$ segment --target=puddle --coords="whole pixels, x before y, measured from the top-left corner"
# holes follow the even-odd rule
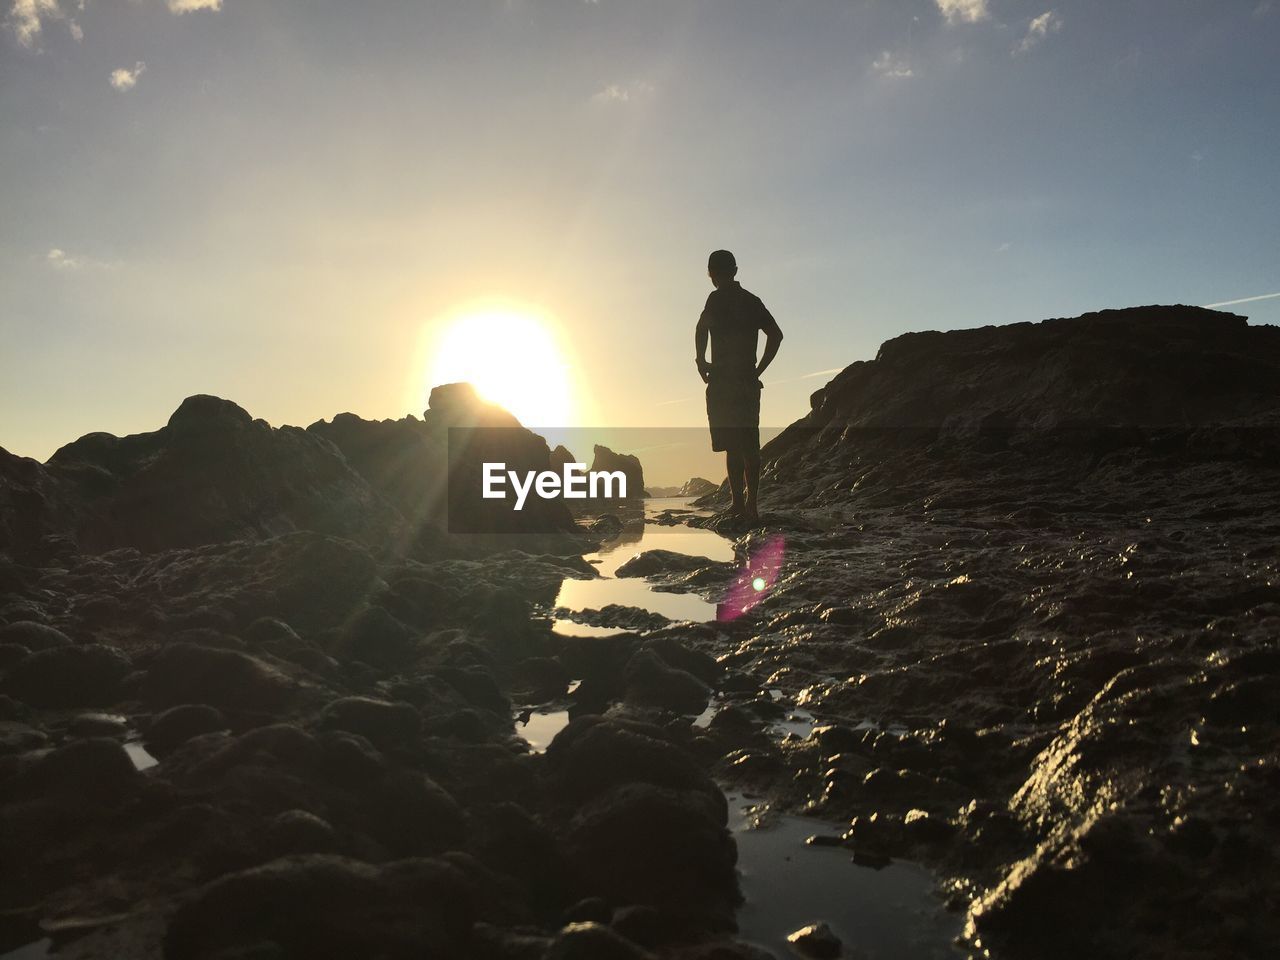
[[[694,594],[668,593],[653,590],[643,578],[615,578],[619,566],[643,551],[658,549],[704,557],[711,561],[735,561],[732,542],[709,530],[684,526],[665,526],[646,521],[668,510],[692,502],[687,497],[645,501],[645,524],[624,530],[619,537],[602,545],[598,552],[586,555],[585,559],[597,567],[601,580],[565,580],[553,606],[572,610],[601,609],[610,604],[642,608],[675,620],[709,622],[716,618],[716,605]],[[560,634],[576,636],[602,636],[623,631],[613,628],[591,627],[566,620],[557,620],[553,626]]]
[[[544,752],[557,734],[569,724],[569,715],[567,709],[533,712],[528,721],[522,724],[517,720],[516,727],[517,733],[527,741],[535,752]]]
[[[130,740],[123,744],[126,752],[138,771],[146,770],[157,765],[159,761],[148,752],[140,740]]]
[[[966,955],[953,943],[962,930],[962,918],[946,913],[935,893],[935,877],[921,866],[898,860],[879,870],[853,864],[848,849],[805,844],[810,835],[839,835],[842,825],[794,816],[773,816],[767,826],[755,827],[751,803],[740,794],[728,793],[731,823],[738,849],[738,868],[745,902],[737,914],[741,937],[773,951],[780,959],[798,956],[786,942],[787,934],[813,923],[825,922],[844,944],[843,956],[871,960],[955,960]]]

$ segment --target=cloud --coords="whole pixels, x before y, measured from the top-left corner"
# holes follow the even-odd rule
[[[653,92],[653,86],[647,82],[639,81],[624,85],[611,84],[594,94],[591,99],[596,103],[627,103],[641,98]]]
[[[122,92],[128,92],[135,87],[140,76],[147,69],[144,61],[138,61],[132,69],[120,68],[112,71],[110,75],[110,83],[113,88]]]
[[[1026,53],[1045,39],[1048,35],[1061,29],[1063,20],[1055,11],[1051,10],[1038,16],[1031,20],[1026,34],[1014,50],[1018,53]]]
[[[45,258],[47,263],[55,269],[64,270],[74,270],[79,268],[84,265],[82,260],[69,255],[63,250],[59,248],[53,248],[48,251]]]
[[[222,0],[166,0],[167,6],[171,13],[179,14],[203,10],[220,11],[222,7]]]
[[[42,33],[46,22],[65,19],[65,14],[60,8],[58,0],[13,0],[9,16],[6,22],[15,35],[20,45],[29,48],[35,47]],[[80,30],[72,23],[73,35]]]
[[[988,0],[935,0],[939,10],[949,23],[976,23],[989,18]]]
[[[914,76],[913,68],[904,60],[896,57],[888,51],[884,51],[872,62],[872,69],[876,74],[889,78],[903,79]]]

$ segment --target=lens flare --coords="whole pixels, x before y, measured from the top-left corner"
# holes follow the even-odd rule
[[[776,535],[770,538],[751,554],[736,580],[730,587],[724,599],[717,607],[717,620],[722,622],[734,620],[751,610],[767,596],[779,577],[782,567],[784,552],[784,536]]]

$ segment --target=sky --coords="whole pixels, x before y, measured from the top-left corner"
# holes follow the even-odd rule
[[[529,351],[526,392],[538,393],[540,377],[572,380],[574,425],[694,427],[704,420],[692,331],[707,292],[706,254],[723,246],[737,253],[742,284],[763,298],[787,336],[766,381],[761,423],[781,427],[807,412],[809,394],[839,369],[904,331],[1001,324],[1148,303],[1208,304],[1280,293],[1280,0],[362,0],[0,0],[0,447],[44,460],[60,445],[97,429],[120,435],[159,428],[186,395],[213,392],[274,423],[306,424],[347,410],[374,419],[423,411],[434,350],[451,326],[496,303],[546,325],[563,362]],[[526,355],[519,344],[490,336],[473,345],[477,362]],[[1280,323],[1280,296],[1234,307],[1258,323]]]

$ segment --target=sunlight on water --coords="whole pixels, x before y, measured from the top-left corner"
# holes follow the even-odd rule
[[[601,576],[599,580],[564,580],[554,606],[576,611],[600,609],[610,604],[640,608],[676,620],[707,622],[716,619],[716,605],[693,593],[668,593],[654,590],[644,578],[617,578],[613,575],[621,565],[641,553],[658,549],[706,558],[710,561],[731,562],[735,559],[732,543],[712,531],[684,526],[670,527],[647,522],[641,527],[629,528],[614,540],[607,543],[596,553],[586,555],[585,559],[595,565]],[[621,632],[616,628],[592,627],[559,619],[554,627],[565,635],[596,636]],[[666,510],[683,508],[690,502],[690,498],[662,498],[645,501],[645,518],[652,518]]]

